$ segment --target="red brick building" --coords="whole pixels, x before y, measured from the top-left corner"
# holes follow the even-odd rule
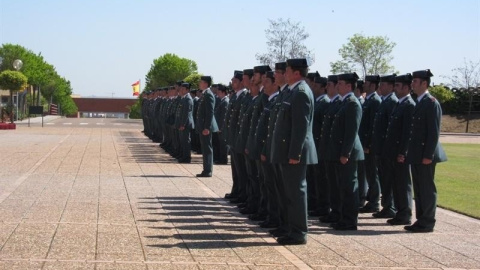
[[[130,107],[136,102],[137,98],[99,98],[73,97],[73,100],[78,108],[77,118],[129,118]]]

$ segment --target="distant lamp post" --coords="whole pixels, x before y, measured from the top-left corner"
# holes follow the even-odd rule
[[[23,66],[23,62],[21,60],[17,59],[13,61],[13,68],[17,71],[19,71]],[[19,95],[17,90],[16,95],[16,112],[15,119],[18,121],[19,102]]]

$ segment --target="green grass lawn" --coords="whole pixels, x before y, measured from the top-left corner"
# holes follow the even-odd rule
[[[449,209],[475,217],[480,218],[480,144],[442,144],[444,148],[448,158],[447,162],[437,164],[435,178],[438,194],[438,206]]]

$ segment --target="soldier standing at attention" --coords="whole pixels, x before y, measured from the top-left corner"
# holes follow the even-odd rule
[[[364,83],[364,88],[366,95],[364,103],[362,105],[362,118],[359,130],[359,136],[363,148],[365,159],[363,163],[358,166],[364,166],[365,177],[368,185],[366,197],[366,204],[362,207],[361,203],[360,213],[374,213],[379,211],[380,189],[380,185],[378,177],[378,173],[377,164],[374,153],[370,151],[372,147],[372,139],[373,127],[376,113],[382,101],[377,92],[380,80],[380,75],[366,75]],[[359,176],[359,181],[362,181],[361,177],[363,174]]]
[[[309,61],[306,59],[288,59],[285,76],[288,84],[289,85],[283,98],[282,104],[276,119],[273,136],[271,153],[272,163],[280,164],[282,179],[286,197],[285,200],[285,206],[287,221],[286,225],[287,231],[286,235],[279,237],[276,241],[282,245],[293,245],[306,244],[307,240],[307,204],[306,175],[307,165],[317,163],[317,157],[312,132],[314,104],[313,94],[304,79],[308,71]]]
[[[410,142],[407,154],[407,161],[411,166],[411,170],[414,189],[416,214],[416,221],[414,224],[405,226],[405,230],[413,232],[433,232],[436,220],[435,215],[437,203],[437,194],[434,179],[436,163],[446,161],[447,158],[439,141],[440,128],[442,111],[439,102],[427,91],[430,84],[430,79],[433,75],[429,69],[413,72],[412,88],[417,97],[417,103],[413,115],[410,137]]]
[[[224,126],[226,116],[228,109],[229,99],[227,95],[227,89],[225,85],[219,83],[218,88],[217,95],[219,98],[219,104],[215,112],[215,118],[219,127],[218,135],[219,139],[218,148],[218,160],[214,161],[218,164],[228,164],[228,147],[226,144],[226,138],[224,137],[225,125]]]
[[[180,96],[181,94],[179,121],[178,126],[180,142],[181,153],[181,157],[178,159],[179,163],[191,163],[191,129],[194,128],[193,117],[193,100],[189,94],[190,88],[190,83],[182,83],[180,90]]]
[[[200,135],[200,141],[203,159],[203,171],[195,176],[199,177],[211,177],[213,168],[213,158],[212,137],[212,133],[218,131],[218,127],[214,117],[215,98],[209,87],[210,87],[212,80],[211,76],[202,76],[199,84],[199,88],[203,91],[201,103],[199,104],[196,122],[195,126]]]
[[[331,226],[336,230],[357,230],[359,204],[357,166],[358,160],[363,160],[364,156],[358,133],[362,115],[362,111],[360,103],[353,93],[359,76],[355,72],[338,75],[337,89],[341,99],[340,107],[336,113],[332,124],[330,136],[331,137],[329,146],[331,150],[332,155],[336,161],[334,164],[335,170],[335,176],[340,189],[341,211],[340,220]]]
[[[328,181],[326,176],[325,157],[318,154],[320,146],[320,139],[322,131],[323,120],[330,103],[330,99],[327,93],[327,85],[328,79],[325,77],[314,77],[314,94],[315,98],[314,113],[314,120],[312,130],[318,158],[318,164],[313,165],[315,174],[314,180],[312,183],[315,188],[313,190],[315,205],[312,205],[312,211],[309,211],[309,216],[327,216],[330,211],[330,192],[328,188]],[[310,196],[309,192],[308,196]]]
[[[377,164],[381,193],[381,202],[382,210],[371,215],[376,218],[391,218],[395,217],[396,209],[393,200],[393,186],[392,188],[393,179],[389,178],[386,171],[387,167],[386,160],[382,158],[382,152],[384,147],[390,147],[384,144],[390,117],[398,103],[398,99],[393,91],[394,87],[396,74],[389,75],[380,77],[380,92],[382,96],[382,102],[375,116],[373,131],[373,150],[377,160]]]
[[[410,131],[413,112],[415,108],[415,103],[410,95],[412,78],[411,73],[395,77],[395,93],[399,100],[398,104],[391,115],[385,139],[385,147],[383,149],[383,157],[386,161],[386,177],[393,180],[393,196],[394,204],[397,210],[395,217],[387,220],[387,223],[394,225],[410,225],[412,213],[412,186],[410,172],[410,165],[405,162],[405,158],[407,154],[410,136]]]
[[[331,128],[335,115],[339,108],[341,103],[340,96],[337,89],[338,77],[337,75],[329,75],[327,78],[327,94],[330,100],[330,102],[323,118],[319,147],[316,151],[321,163],[322,161],[325,165],[325,174],[327,181],[319,182],[319,188],[322,190],[328,190],[330,212],[326,215],[319,218],[320,222],[325,223],[335,223],[339,221],[341,217],[341,198],[339,186],[336,179],[335,172],[335,165],[339,158],[334,157],[329,146],[332,140],[331,135]]]

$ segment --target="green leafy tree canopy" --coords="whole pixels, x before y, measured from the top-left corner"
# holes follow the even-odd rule
[[[7,89],[14,92],[26,88],[28,79],[25,75],[18,71],[6,70],[0,73],[0,88],[3,89]]]
[[[155,89],[159,87],[167,86],[172,85],[177,81],[185,78],[191,74],[197,72],[197,65],[195,61],[189,59],[183,58],[171,53],[167,53],[154,60],[149,71],[146,76],[146,80],[145,89],[148,90]]]
[[[359,73],[364,77],[368,74],[385,74],[396,71],[390,63],[393,59],[392,53],[393,49],[396,45],[396,43],[390,41],[388,37],[384,36],[366,36],[357,33],[352,37],[348,39],[348,43],[343,45],[339,50],[339,54],[342,60],[330,63],[332,73],[335,74],[354,71]]]

